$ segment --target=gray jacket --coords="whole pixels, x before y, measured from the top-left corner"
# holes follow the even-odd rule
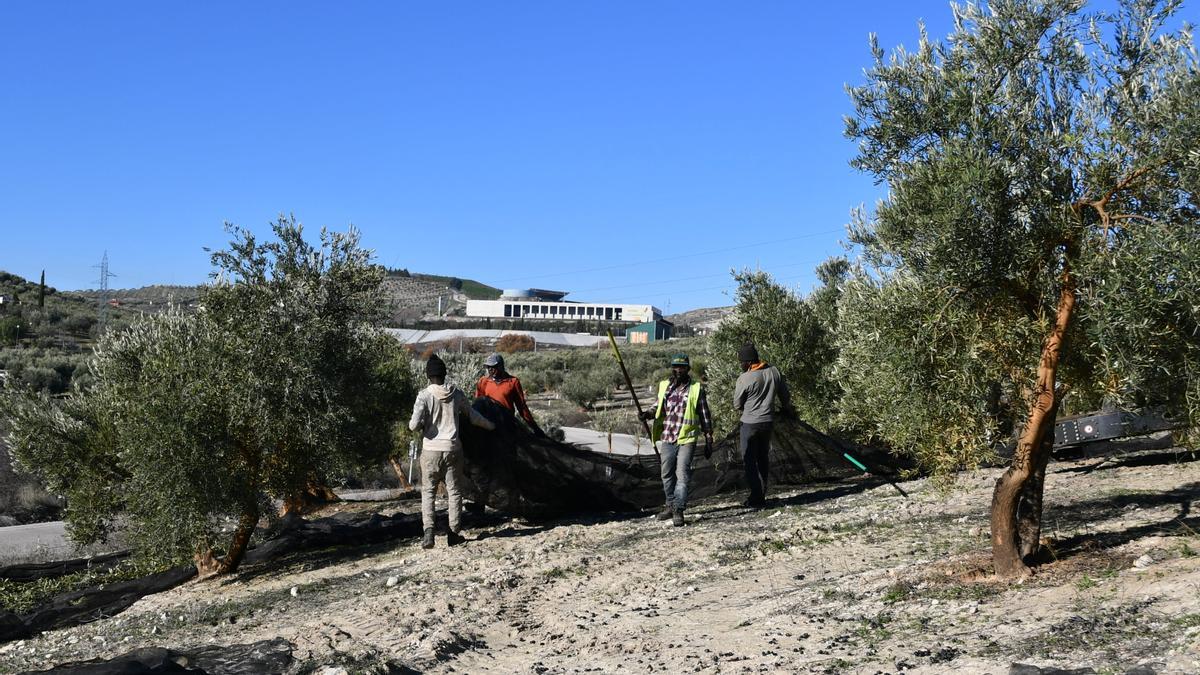
[[[495,425],[472,408],[464,393],[453,385],[430,384],[417,395],[409,427],[411,431],[422,429],[424,438],[423,450],[448,452],[461,449],[459,422],[461,416],[466,416],[473,425],[490,430],[495,429]]]
[[[777,397],[785,410],[791,407],[790,394],[785,381],[778,369],[772,365],[756,370],[748,370],[740,374],[736,382],[733,398],[734,406],[741,414],[740,421],[744,423],[759,423],[772,422],[774,417],[774,404]]]

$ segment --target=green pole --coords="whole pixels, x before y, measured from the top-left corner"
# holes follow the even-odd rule
[[[642,418],[642,409],[635,390],[633,386],[614,336],[610,328],[607,333],[613,352],[622,372],[628,387],[637,412],[639,421],[641,421],[648,438],[652,440],[652,447],[656,455],[661,460],[661,456],[656,445],[653,441],[653,436],[648,422]]]
[[[867,466],[849,453],[845,451],[842,456],[858,468],[865,473],[871,473]],[[889,484],[893,486],[900,494],[906,498],[910,496],[892,480],[885,478]]]

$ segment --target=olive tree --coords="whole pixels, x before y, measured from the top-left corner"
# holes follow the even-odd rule
[[[806,297],[780,285],[768,273],[749,270],[733,273],[738,282],[734,313],[720,324],[708,343],[709,365],[706,373],[711,390],[710,405],[721,429],[732,429],[736,424],[731,397],[738,374],[737,350],[746,342],[754,342],[761,357],[779,369],[789,386],[794,404],[800,417],[817,428],[830,432],[836,421],[836,412],[842,389],[832,374],[836,359],[837,303],[850,266],[844,258],[832,258],[817,268],[820,285]]]
[[[143,317],[126,330],[105,334],[91,363],[94,387],[75,392],[60,405],[9,394],[13,451],[24,467],[43,475],[52,489],[68,496],[67,520],[77,541],[102,539],[114,526],[127,526],[142,552],[171,560],[192,557],[203,573],[235,570],[270,499],[289,499],[310,485],[314,476],[338,474],[368,463],[383,461],[392,448],[391,428],[412,404],[412,388],[407,355],[396,342],[372,327],[384,307],[379,292],[382,272],[358,244],[358,234],[322,231],[320,247],[309,244],[296,220],[282,217],[274,225],[275,241],[261,242],[245,229],[233,228],[230,248],[212,254],[216,280],[202,295],[200,312],[189,316],[176,313]]]
[[[887,185],[888,194],[871,213],[858,213],[849,235],[862,251],[862,268],[846,286],[840,304],[838,374],[845,388],[841,414],[934,470],[945,471],[977,462],[1002,433],[1001,422],[1011,415],[1020,429],[1010,467],[996,483],[990,512],[995,571],[1004,578],[1028,575],[1026,561],[1038,548],[1043,480],[1056,414],[1106,399],[1129,404],[1159,402],[1195,421],[1199,416],[1200,225],[1197,210],[1200,133],[1200,76],[1189,30],[1168,31],[1180,3],[1172,0],[1123,0],[1112,13],[1086,12],[1079,0],[998,0],[984,4],[953,5],[955,28],[945,41],[931,41],[922,29],[916,51],[897,50],[887,57],[872,38],[873,61],[863,85],[848,89],[855,109],[845,133],[860,144],[853,165]]]

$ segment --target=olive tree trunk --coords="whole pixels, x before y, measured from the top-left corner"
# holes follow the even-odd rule
[[[405,490],[411,490],[412,486],[406,476],[404,468],[398,457],[392,455],[388,458],[391,466],[398,478],[402,489]]]
[[[1031,572],[1024,559],[1038,551],[1040,533],[1044,476],[1053,440],[1053,429],[1060,400],[1055,387],[1058,365],[1063,352],[1066,332],[1072,318],[1075,302],[1075,282],[1069,265],[1074,247],[1069,246],[1064,264],[1054,326],[1044,341],[1037,372],[1037,379],[1027,423],[1019,438],[1011,465],[996,482],[991,505],[991,525],[993,560],[996,574],[1001,578],[1025,578]]]
[[[1049,416],[1048,429],[1044,434],[1038,451],[1032,461],[1034,469],[1030,478],[1024,485],[1018,500],[1017,509],[1017,538],[1022,559],[1027,561],[1038,552],[1040,547],[1043,506],[1043,489],[1046,466],[1051,455],[1054,441],[1053,429],[1057,419],[1057,404]],[[1061,401],[1061,397],[1056,395],[1056,401]]]
[[[324,477],[314,471],[309,477],[304,487],[285,498],[280,513],[281,517],[290,514],[304,515],[312,512],[328,504],[343,501],[328,485]]]
[[[248,549],[249,542],[260,516],[258,505],[256,501],[246,506],[240,516],[226,555],[218,558],[210,547],[205,547],[197,551],[193,560],[200,578],[229,573],[236,571]]]

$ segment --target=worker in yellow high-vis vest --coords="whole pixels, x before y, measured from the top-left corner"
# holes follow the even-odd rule
[[[666,502],[665,509],[657,515],[658,520],[672,519],[674,527],[684,525],[684,511],[687,505],[688,489],[692,471],[692,460],[699,437],[702,433],[705,440],[705,457],[710,459],[712,452],[712,421],[703,385],[690,377],[690,361],[688,355],[680,353],[673,355],[670,362],[671,372],[670,378],[659,383],[657,407],[644,413],[646,420],[653,419],[652,442],[660,442],[661,474]]]

